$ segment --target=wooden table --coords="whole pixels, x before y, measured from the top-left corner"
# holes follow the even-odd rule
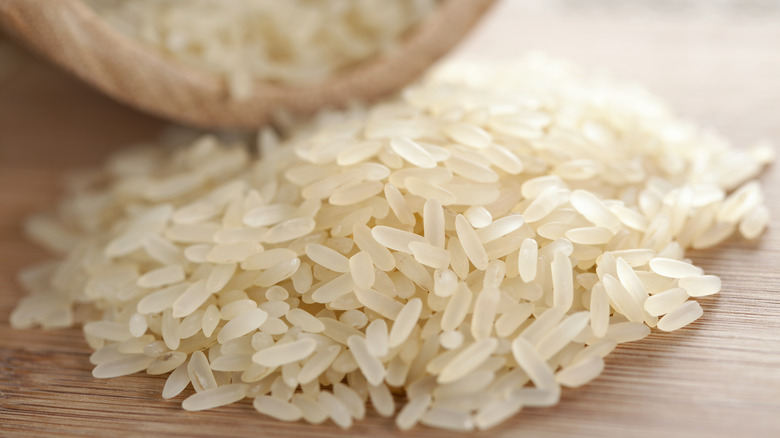
[[[399,436],[392,422],[369,412],[369,418],[345,433],[333,425],[280,424],[258,415],[247,402],[201,413],[189,413],[180,409],[181,397],[166,401],[159,397],[164,379],[140,375],[99,381],[90,376],[89,351],[78,329],[58,331],[11,331],[6,319],[22,292],[13,279],[18,269],[47,256],[22,238],[19,223],[28,214],[50,207],[56,198],[63,171],[98,163],[120,145],[153,137],[166,123],[123,107],[95,93],[72,78],[25,55],[10,72],[0,77],[0,436],[324,436]],[[621,347],[608,357],[605,373],[593,383],[577,390],[565,390],[560,405],[546,409],[527,409],[495,430],[475,435],[508,437],[597,436],[703,436],[780,437],[780,169],[777,165],[762,175],[774,221],[758,243],[734,239],[717,249],[692,255],[699,265],[723,278],[723,293],[701,300],[706,315],[689,327],[674,333],[655,333],[643,341]],[[635,15],[627,12],[537,8],[532,1],[501,4],[454,56],[513,57],[534,49],[569,57],[589,67],[606,67],[620,77],[638,79],[671,102],[683,116],[715,128],[742,146],[764,137],[780,143],[780,18],[776,15],[707,16],[653,12]],[[404,436],[449,436],[420,426]]]

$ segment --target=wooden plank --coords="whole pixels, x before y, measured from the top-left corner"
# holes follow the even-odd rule
[[[369,418],[345,433],[332,425],[281,424],[258,415],[247,402],[206,412],[188,413],[178,407],[183,397],[161,400],[162,378],[139,375],[107,380],[91,378],[88,349],[77,329],[58,331],[10,331],[6,320],[21,292],[13,280],[14,272],[28,263],[45,258],[45,253],[22,240],[18,224],[26,214],[48,207],[56,197],[62,171],[99,162],[120,144],[148,138],[163,127],[163,122],[125,109],[39,62],[27,59],[12,75],[0,80],[0,345],[0,436],[223,436],[398,436],[392,422],[370,411]],[[724,290],[720,295],[701,299],[706,315],[691,326],[674,333],[654,333],[644,341],[619,347],[607,360],[606,372],[592,384],[575,390],[564,390],[560,405],[546,409],[529,409],[484,436],[511,437],[618,436],[732,436],[771,437],[780,435],[780,219],[780,171],[776,165],[762,176],[774,220],[759,243],[734,239],[715,250],[693,253],[694,260],[708,271],[723,277]],[[574,59],[589,67],[605,66],[622,77],[639,79],[667,99],[687,117],[712,127],[743,145],[762,137],[780,143],[780,91],[776,79],[780,74],[780,18],[706,20],[692,16],[657,15],[640,17],[603,12],[596,14],[527,8],[523,2],[501,4],[455,56],[517,56],[533,48]],[[450,436],[446,433],[419,427],[403,436]]]

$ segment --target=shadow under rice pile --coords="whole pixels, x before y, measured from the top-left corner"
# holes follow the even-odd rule
[[[676,118],[661,101],[642,89],[537,54],[511,65],[446,64],[396,97],[373,106],[322,112],[310,122],[287,125],[280,140],[270,129],[258,133],[258,159],[246,144],[228,144],[208,135],[173,149],[154,144],[121,152],[101,168],[74,179],[57,211],[29,219],[26,231],[58,257],[21,273],[20,282],[30,291],[11,316],[14,328],[83,326],[96,378],[110,378],[140,372],[170,374],[161,393],[167,399],[187,391],[183,409],[204,410],[250,398],[259,412],[284,421],[334,422],[345,429],[365,416],[368,401],[381,416],[393,416],[400,430],[423,425],[461,431],[492,428],[527,406],[554,406],[563,387],[579,387],[600,376],[606,357],[618,344],[640,340],[655,328],[667,332],[685,327],[703,315],[697,297],[719,293],[722,282],[685,259],[686,248],[710,248],[739,233],[749,240],[760,236],[769,219],[760,184],[754,179],[774,157],[770,145],[735,149],[719,136]],[[397,407],[393,394],[405,394],[406,404]]]

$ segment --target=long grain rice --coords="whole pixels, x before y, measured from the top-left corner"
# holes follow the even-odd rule
[[[376,357],[383,357],[389,353],[389,340],[387,324],[383,319],[377,319],[368,324],[366,331],[366,340],[369,352]]]
[[[674,288],[652,295],[644,303],[644,308],[651,316],[659,316],[667,313],[683,304],[688,298],[688,293],[683,288]]]
[[[189,411],[196,411],[209,409],[230,404],[238,401],[246,397],[248,385],[243,383],[224,385],[194,394],[190,396],[182,402],[182,408]]]
[[[604,361],[597,355],[591,355],[564,369],[555,374],[555,378],[558,383],[564,386],[576,388],[588,383],[602,373],[604,366]]]
[[[432,400],[431,395],[427,394],[424,394],[417,397],[410,397],[409,401],[401,410],[396,418],[396,424],[400,430],[409,430],[421,420]]]
[[[215,388],[218,386],[208,360],[205,355],[201,351],[197,351],[192,354],[187,366],[187,371],[189,375],[189,379],[193,387],[198,393],[206,390]]]
[[[268,313],[261,309],[252,309],[237,316],[229,321],[220,331],[217,339],[220,344],[224,344],[228,341],[232,340],[250,333],[262,326],[268,318]]]
[[[721,281],[719,277],[712,275],[703,275],[699,276],[692,276],[681,278],[678,283],[680,287],[687,292],[689,296],[694,297],[706,296],[718,293],[721,289]]]
[[[267,415],[281,421],[285,421],[289,422],[298,421],[303,415],[300,409],[294,404],[283,401],[271,396],[262,395],[254,398],[253,405],[256,410],[262,414]]]
[[[649,267],[657,274],[665,277],[674,278],[682,278],[690,276],[697,276],[702,274],[702,270],[692,264],[677,260],[666,258],[657,257],[650,260],[649,263]]]
[[[478,270],[484,270],[487,266],[488,258],[483,245],[475,231],[464,216],[458,215],[455,219],[455,224],[459,240],[465,253],[473,264]]]
[[[551,369],[538,353],[532,344],[522,337],[517,337],[512,343],[512,353],[514,358],[517,363],[525,372],[537,388],[543,389],[558,388],[556,383]]]
[[[352,336],[347,339],[347,343],[358,365],[368,381],[372,385],[377,385],[381,383],[384,378],[386,371],[382,364],[382,362],[370,354],[370,351],[366,343],[365,339],[360,336]]]
[[[437,378],[437,382],[441,384],[449,383],[459,379],[468,374],[478,367],[488,359],[498,346],[498,341],[494,338],[487,338],[475,342],[462,350],[449,361],[442,369]]]
[[[328,417],[327,411],[318,403],[306,395],[296,394],[292,398],[292,404],[300,410],[302,418],[310,424],[319,424],[325,421]]]
[[[401,344],[408,338],[412,331],[416,326],[423,307],[422,301],[418,298],[413,298],[404,305],[397,314],[392,327],[389,333],[388,341],[388,345],[391,349]]]
[[[688,301],[668,313],[658,321],[658,329],[665,331],[671,331],[679,329],[691,323],[703,315],[703,311],[699,303],[695,301]]]
[[[312,354],[316,347],[316,342],[311,338],[303,338],[296,341],[283,344],[277,344],[256,352],[251,359],[256,363],[271,368],[289,363],[296,362],[304,359]]]
[[[352,418],[348,409],[340,400],[328,392],[321,392],[319,401],[324,405],[328,412],[331,419],[341,428],[346,429],[352,425]]]
[[[320,113],[309,122],[286,123],[284,140],[260,133],[260,159],[252,159],[243,147],[223,145],[217,136],[204,136],[184,147],[141,149],[121,153],[101,172],[74,185],[57,213],[31,219],[27,232],[63,256],[19,275],[21,285],[32,292],[10,316],[13,327],[83,325],[96,377],[105,378],[141,372],[170,374],[162,391],[165,398],[175,397],[191,384],[196,392],[185,400],[184,409],[206,409],[251,396],[259,412],[287,421],[323,422],[328,418],[345,428],[364,416],[368,398],[382,416],[396,412],[392,393],[405,394],[409,401],[398,412],[395,423],[404,431],[419,422],[456,431],[491,428],[526,406],[552,406],[560,400],[562,387],[583,386],[603,372],[604,358],[619,344],[644,339],[654,326],[666,332],[687,326],[704,313],[694,298],[720,292],[722,282],[685,259],[685,249],[718,244],[736,232],[755,238],[770,220],[755,176],[772,154],[730,148],[681,124],[649,95],[631,87],[605,85],[594,92],[587,78],[549,60],[535,58],[517,67],[469,75],[470,69],[444,67],[433,77],[376,106]],[[668,138],[668,131],[684,137],[685,148]],[[616,138],[632,138],[615,152]]]
[[[162,397],[165,399],[169,399],[175,397],[185,389],[189,385],[190,381],[186,364],[183,364],[173,370],[167,379],[162,392]]]

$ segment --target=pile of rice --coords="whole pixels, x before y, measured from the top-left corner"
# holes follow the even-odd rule
[[[295,84],[316,82],[327,78],[337,71],[393,48],[402,36],[436,7],[436,0],[244,0],[238,1],[206,0],[85,0],[113,26],[179,60],[224,77],[232,96],[238,99],[245,98],[251,93],[253,81],[258,80]]]
[[[181,402],[185,410],[203,410],[251,398],[258,412],[284,421],[333,422],[344,428],[365,417],[367,400],[382,416],[392,416],[401,430],[418,424],[458,431],[492,428],[527,406],[555,406],[562,388],[583,386],[603,372],[605,356],[621,343],[643,339],[655,327],[664,332],[680,329],[703,315],[696,297],[718,293],[722,282],[685,259],[685,248],[711,248],[737,232],[750,240],[762,234],[769,217],[756,175],[774,157],[770,145],[736,150],[720,137],[674,118],[662,103],[642,89],[581,71],[566,63],[534,55],[511,67],[448,65],[395,99],[367,108],[323,112],[309,123],[286,126],[282,141],[269,129],[259,132],[259,159],[246,146],[206,135],[183,147],[165,149],[156,145],[121,152],[100,169],[75,179],[56,213],[33,217],[26,226],[31,236],[62,256],[20,274],[21,282],[31,292],[11,315],[13,327],[64,327],[83,322],[96,378],[109,378],[140,372],[169,375],[161,394],[172,399],[191,385],[194,391]],[[400,410],[394,393],[406,396]]]

